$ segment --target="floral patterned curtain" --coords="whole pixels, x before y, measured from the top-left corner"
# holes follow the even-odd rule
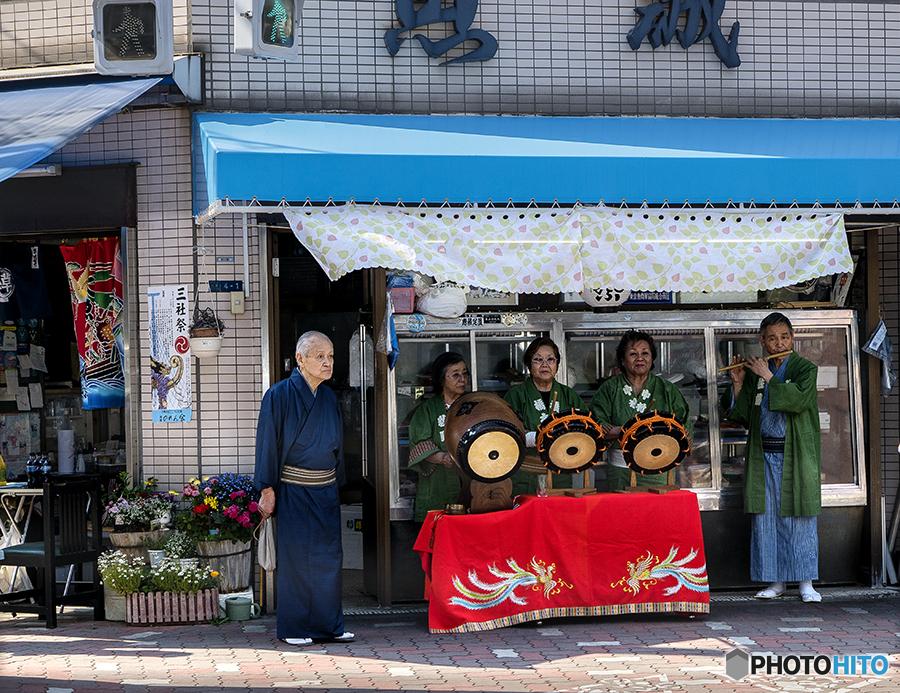
[[[496,209],[448,208],[421,210],[353,205],[310,209],[285,213],[295,234],[333,281],[358,268],[377,267],[415,271],[445,281],[515,293],[559,293],[598,288],[680,291],[728,291],[763,290],[786,286],[821,276],[853,271],[841,214],[785,213],[724,214],[692,210],[676,212],[645,210],[618,211],[605,208],[531,209],[500,208]]]

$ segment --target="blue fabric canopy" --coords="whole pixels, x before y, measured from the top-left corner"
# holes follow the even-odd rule
[[[12,82],[8,87],[0,86],[0,182],[40,161],[104,120],[159,82],[161,77],[133,79],[93,79],[46,83],[31,80],[25,87]]]
[[[305,201],[346,200],[417,203],[423,199],[429,202],[527,201],[594,204],[641,203],[659,204],[747,202],[788,204],[889,202],[900,197],[900,122],[893,120],[834,119],[830,120],[674,118],[350,115],[339,114],[201,113],[194,116],[195,206],[198,213],[216,200]]]

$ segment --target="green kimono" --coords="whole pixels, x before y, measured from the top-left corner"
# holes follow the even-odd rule
[[[647,410],[656,410],[671,413],[685,428],[689,436],[693,439],[693,432],[688,405],[678,388],[667,380],[661,378],[650,372],[640,395],[635,395],[624,374],[620,374],[609,379],[600,386],[591,401],[591,410],[595,417],[602,425],[615,426],[623,426],[637,414]],[[620,490],[626,486],[630,477],[630,471],[607,463],[607,475],[610,490]],[[655,475],[637,474],[637,486],[658,485],[665,484],[668,476],[664,474]],[[608,450],[620,449],[619,441],[611,441]]]
[[[541,394],[530,377],[524,382],[514,387],[503,398],[521,415],[525,431],[535,431],[550,416]],[[554,413],[567,412],[573,409],[588,410],[583,399],[574,389],[561,384],[554,380],[551,391],[551,403],[556,395]],[[535,494],[538,475],[520,470],[512,476],[513,486],[513,495],[526,494]],[[553,476],[553,488],[571,488],[571,474],[557,474]],[[529,449],[530,454],[537,455],[536,451]]]
[[[409,426],[410,456],[408,466],[419,474],[415,505],[415,521],[422,523],[430,510],[442,509],[449,503],[456,503],[461,487],[459,476],[454,469],[428,462],[425,458],[438,451],[447,452],[444,436],[444,427],[447,408],[442,395],[438,394],[423,402],[414,413]]]
[[[781,516],[810,516],[821,514],[821,432],[817,401],[817,366],[793,353],[786,364],[785,383],[773,377],[769,384],[769,411],[786,413],[786,427],[782,485]],[[765,476],[760,421],[762,390],[759,386],[761,378],[747,369],[742,388],[732,408],[728,410],[731,400],[731,390],[726,391],[724,401],[728,418],[747,427],[748,436],[744,485],[744,510],[748,513],[761,513],[765,511]]]

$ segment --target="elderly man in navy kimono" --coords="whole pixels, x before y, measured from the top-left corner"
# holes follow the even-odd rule
[[[288,379],[275,384],[265,394],[260,410],[257,433],[255,482],[261,493],[259,508],[265,517],[277,511],[279,526],[277,537],[277,588],[278,592],[277,637],[291,645],[307,645],[316,640],[349,642],[354,635],[344,630],[342,606],[342,557],[339,488],[345,481],[342,451],[343,434],[341,413],[336,394],[323,383],[332,377],[334,354],[332,342],[323,333],[311,331],[302,335],[296,345],[296,368]]]

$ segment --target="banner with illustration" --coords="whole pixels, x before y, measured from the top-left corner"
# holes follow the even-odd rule
[[[60,246],[66,266],[74,319],[79,358],[82,393],[82,408],[86,410],[124,406],[124,307],[121,258],[119,254],[119,242],[116,237],[81,241],[75,246]]]
[[[148,298],[150,336],[150,364],[152,384],[152,414],[154,423],[175,423],[191,421],[191,389],[188,292],[186,284],[173,286],[149,287]]]

